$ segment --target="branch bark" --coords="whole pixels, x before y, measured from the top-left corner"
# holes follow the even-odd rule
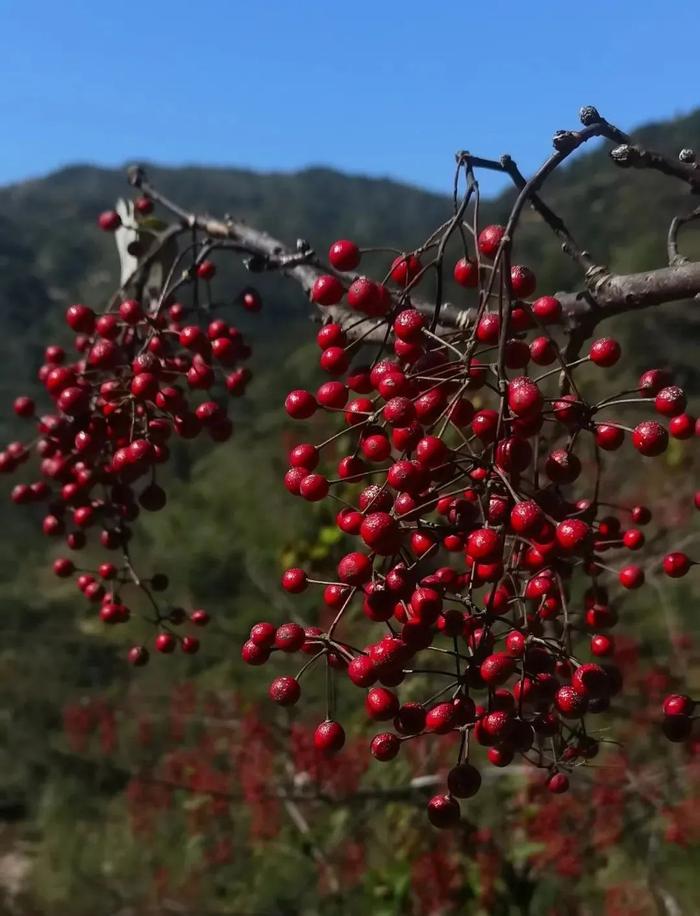
[[[669,251],[673,258],[670,266],[631,274],[612,274],[604,267],[596,265],[587,252],[579,247],[561,219],[542,201],[538,192],[548,174],[575,149],[590,137],[602,136],[621,145],[611,151],[611,158],[618,166],[653,169],[686,182],[693,192],[700,192],[700,171],[695,163],[675,162],[660,154],[631,145],[628,137],[604,119],[592,107],[581,110],[582,132],[560,131],[554,138],[555,152],[534,177],[527,182],[511,158],[506,156],[499,160],[486,160],[463,153],[475,165],[506,172],[521,192],[511,217],[513,223],[526,201],[533,207],[561,240],[564,248],[584,270],[585,289],[556,293],[562,304],[569,341],[566,353],[573,355],[602,321],[613,316],[676,301],[700,297],[700,262],[685,262],[677,253],[676,238],[679,227],[697,217],[697,211],[675,220],[669,232]],[[296,281],[309,299],[316,279],[323,274],[335,274],[345,285],[350,279],[323,262],[306,241],[299,239],[293,248],[268,233],[233,218],[219,219],[188,212],[162,194],[150,184],[142,168],[135,166],[129,170],[129,182],[176,215],[181,227],[198,230],[210,238],[242,254],[250,272],[277,271]],[[341,305],[317,309],[324,321],[336,321],[350,331],[349,335],[370,341],[382,339],[386,330],[386,319],[363,317]],[[410,305],[432,319],[440,318],[434,329],[438,334],[467,327],[477,316],[478,309],[464,309],[448,302],[440,303],[438,312],[434,301],[424,301],[411,295]],[[394,304],[409,304],[404,291],[400,298],[394,294]]]

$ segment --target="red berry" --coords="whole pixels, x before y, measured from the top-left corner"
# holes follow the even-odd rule
[[[352,271],[358,267],[361,259],[361,254],[357,245],[351,241],[342,239],[333,243],[330,247],[328,257],[331,264],[334,268],[340,271]]]
[[[382,295],[380,292],[379,286],[367,277],[360,277],[352,283],[348,290],[347,301],[351,309],[370,315],[376,314],[382,302]]]
[[[581,465],[578,457],[574,454],[563,449],[555,449],[548,456],[545,463],[545,473],[554,483],[565,484],[573,482],[581,474]]]
[[[681,552],[672,552],[664,556],[663,561],[663,569],[666,575],[672,578],[679,578],[685,576],[688,572],[691,566],[691,561],[687,555]]]
[[[480,673],[484,682],[490,686],[498,686],[503,684],[508,680],[515,670],[515,660],[510,656],[500,652],[488,656],[482,663],[480,669]]]
[[[371,718],[377,721],[384,721],[393,719],[399,710],[399,702],[395,694],[391,691],[383,687],[372,687],[367,694],[365,702],[365,707],[367,712]]]
[[[385,762],[394,759],[397,755],[400,749],[401,741],[395,734],[388,732],[377,734],[373,739],[370,746],[370,752],[377,760]]]
[[[532,534],[540,528],[545,519],[541,509],[533,500],[523,500],[515,505],[510,513],[510,527],[516,533],[526,535]]]
[[[502,239],[505,233],[504,227],[497,225],[491,225],[484,228],[480,233],[478,237],[478,248],[481,254],[489,258],[493,258],[497,252]]]
[[[243,307],[246,311],[255,313],[261,311],[263,303],[260,295],[257,290],[250,288],[244,291],[241,295],[240,300]]]
[[[158,652],[165,654],[169,654],[173,652],[176,646],[177,642],[174,636],[169,633],[160,633],[156,636],[155,643],[155,647]]]
[[[588,701],[585,695],[577,691],[573,686],[565,685],[557,690],[555,697],[555,704],[559,712],[567,718],[582,718],[586,711],[588,706]]]
[[[366,516],[360,527],[360,534],[366,545],[380,555],[390,555],[396,552],[400,546],[399,528],[397,522],[386,512],[373,512]]]
[[[331,346],[345,346],[347,339],[345,333],[340,325],[335,323],[325,324],[318,332],[316,338],[319,348],[325,349]]]
[[[337,570],[340,581],[353,586],[361,585],[368,581],[372,572],[372,564],[369,558],[364,554],[357,552],[346,554],[339,562]]]
[[[472,559],[483,560],[487,560],[496,557],[500,552],[502,548],[502,542],[500,534],[494,529],[480,528],[470,533],[467,542],[467,552]]]
[[[241,657],[244,662],[252,666],[260,666],[269,660],[270,650],[267,646],[258,645],[250,639],[244,643],[241,652]]]
[[[423,315],[415,309],[405,309],[394,318],[393,329],[396,337],[402,340],[414,342],[422,340],[422,331],[426,324],[426,321]]]
[[[345,349],[341,347],[329,347],[322,352],[319,362],[321,368],[325,371],[332,375],[339,375],[343,373],[347,370],[349,363],[349,357]]]
[[[285,591],[295,594],[303,592],[307,587],[307,576],[303,569],[297,568],[289,568],[282,574],[282,586]]]
[[[677,386],[669,386],[660,390],[656,395],[654,404],[657,412],[665,416],[672,417],[682,414],[685,409],[687,402],[685,394],[682,389]]]
[[[695,436],[696,432],[696,419],[686,413],[682,413],[670,419],[669,424],[669,431],[670,435],[679,440],[686,440]]]
[[[259,622],[252,627],[250,633],[250,640],[256,645],[262,647],[271,648],[274,644],[276,632],[276,628],[271,623],[265,622]]]
[[[648,507],[644,506],[634,506],[630,512],[632,520],[635,524],[642,525],[648,524],[651,520],[652,516]]]
[[[597,634],[591,637],[591,650],[593,654],[599,657],[606,657],[612,655],[614,652],[614,642],[612,637],[604,634]]]
[[[580,519],[570,519],[560,522],[556,527],[555,532],[557,541],[564,550],[571,551],[581,551],[588,545],[591,539],[591,530],[589,525]]]
[[[542,323],[547,324],[556,323],[560,320],[562,313],[562,306],[558,299],[552,296],[543,296],[534,301],[531,307],[534,314]]]
[[[535,275],[528,267],[520,265],[513,265],[511,268],[511,286],[513,294],[516,298],[522,299],[526,299],[532,295],[536,287],[536,279]]]
[[[309,392],[301,389],[291,391],[285,400],[285,409],[289,416],[295,419],[306,419],[312,416],[315,412],[317,408],[317,404],[313,395]]]
[[[308,443],[303,443],[293,448],[289,455],[289,462],[292,467],[302,467],[310,471],[314,469],[318,463],[319,457],[318,449],[312,444]]]
[[[318,404],[323,407],[339,409],[345,407],[348,399],[348,389],[342,382],[336,381],[323,383],[317,390],[316,397]]]
[[[315,502],[319,501],[325,498],[329,491],[329,483],[326,477],[320,474],[312,473],[304,477],[301,481],[299,487],[299,495],[308,501]]]
[[[196,637],[186,635],[182,637],[180,644],[181,651],[186,654],[195,654],[199,651],[200,643]]]
[[[393,281],[398,285],[405,286],[417,277],[421,270],[422,266],[419,258],[413,254],[398,256],[392,263],[390,270],[390,275]]]
[[[673,694],[666,697],[663,703],[663,713],[667,716],[692,716],[695,708],[695,703],[691,698],[686,695]]]
[[[619,360],[621,353],[621,349],[619,343],[615,340],[611,338],[600,338],[592,343],[589,352],[589,356],[592,362],[603,367],[609,367],[615,364]]]
[[[636,589],[642,586],[645,580],[644,572],[639,566],[629,565],[621,569],[618,576],[621,585],[628,589]]]
[[[361,655],[352,660],[348,665],[347,670],[348,676],[354,685],[360,687],[368,687],[376,682],[377,676],[373,662],[368,656]]]
[[[295,678],[287,676],[281,676],[274,679],[270,685],[268,692],[271,699],[279,705],[285,707],[293,705],[297,702],[301,694],[301,689],[299,683]]]
[[[455,708],[451,702],[444,702],[436,705],[427,712],[425,722],[425,727],[427,731],[433,732],[439,734],[445,734],[453,729],[455,726],[456,713]]]
[[[447,785],[450,793],[458,798],[469,798],[475,795],[478,791],[481,785],[481,776],[479,772],[475,767],[468,763],[463,763],[456,766],[448,772]]]
[[[522,376],[509,382],[507,395],[509,408],[518,417],[528,417],[540,412],[542,405],[542,396],[537,384],[526,376]]]
[[[13,408],[16,415],[23,418],[29,418],[33,416],[35,411],[35,404],[32,398],[25,396],[20,396],[14,400]]]
[[[332,720],[326,720],[316,727],[314,735],[314,745],[317,750],[325,756],[332,756],[341,750],[345,742],[345,734],[344,730],[340,724]]]
[[[663,388],[671,384],[671,375],[667,371],[659,369],[652,369],[644,373],[640,378],[638,386],[641,393],[646,396],[654,396]]]
[[[668,444],[668,435],[666,431],[660,424],[655,421],[643,421],[634,428],[632,435],[632,441],[635,448],[643,455],[649,457],[655,457],[661,454],[665,451]]]
[[[305,640],[305,635],[304,628],[298,624],[293,622],[283,624],[276,630],[274,646],[284,652],[292,653],[300,650]]]
[[[595,439],[598,446],[603,449],[609,451],[613,451],[619,448],[624,441],[624,431],[622,428],[608,424],[597,424],[594,429]]]
[[[208,280],[212,279],[216,272],[216,265],[211,260],[205,259],[199,263],[196,269],[197,277],[203,280]]]
[[[434,795],[428,803],[427,810],[430,823],[435,827],[441,829],[446,829],[454,827],[459,823],[461,813],[458,802],[449,795]]]
[[[339,303],[345,292],[341,282],[335,277],[331,275],[321,275],[314,282],[311,292],[311,300],[321,306],[331,306]]]
[[[459,285],[465,288],[472,288],[477,287],[479,282],[478,265],[473,261],[465,257],[456,262],[453,273],[454,279]]]
[[[133,325],[137,324],[144,318],[144,313],[140,303],[133,299],[123,300],[119,307],[119,316],[125,323]]]
[[[57,558],[53,564],[53,570],[56,576],[63,578],[71,576],[75,570],[75,566],[71,560],[67,558]]]
[[[572,675],[571,684],[576,691],[588,697],[597,697],[609,694],[611,687],[608,676],[603,668],[596,664],[592,663],[587,663],[579,666]]]
[[[141,215],[148,215],[153,211],[154,203],[152,199],[144,195],[143,195],[134,200],[134,207],[137,213]]]
[[[526,638],[525,634],[515,630],[512,630],[505,639],[505,647],[509,655],[515,658],[519,658],[524,655],[526,644]]]
[[[121,226],[121,219],[118,213],[112,209],[101,213],[98,218],[98,226],[104,231],[114,231]]]
[[[130,647],[127,657],[128,662],[136,667],[141,667],[146,665],[149,660],[149,654],[147,649],[141,645]]]
[[[645,540],[644,533],[638,529],[628,529],[623,536],[623,543],[626,548],[632,550],[637,550],[644,546]]]
[[[553,794],[561,794],[567,792],[569,788],[569,779],[564,773],[556,773],[548,778],[546,786],[549,792]]]

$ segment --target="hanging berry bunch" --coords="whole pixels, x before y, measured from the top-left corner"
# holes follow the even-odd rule
[[[45,536],[63,542],[70,552],[57,558],[52,566],[57,577],[72,578],[87,600],[98,607],[101,620],[108,625],[123,625],[137,609],[156,627],[155,650],[170,654],[178,647],[188,655],[197,652],[200,643],[193,633],[181,635],[178,628],[187,621],[195,630],[207,624],[210,615],[200,609],[189,612],[161,601],[160,594],[169,587],[166,574],[140,572],[130,550],[134,523],[142,512],[158,512],[166,506],[167,496],[161,484],[161,469],[169,460],[171,439],[189,440],[204,435],[215,444],[229,440],[233,430],[226,399],[243,394],[251,374],[243,364],[251,352],[240,331],[218,314],[218,303],[212,297],[212,280],[216,272],[211,240],[200,240],[190,227],[174,224],[153,237],[144,231],[141,221],[155,206],[150,196],[140,196],[132,206],[134,226],[125,226],[116,210],[99,215],[99,227],[108,232],[131,230],[144,253],[129,277],[102,312],[81,304],[70,305],[64,319],[73,336],[71,350],[52,342],[46,347],[39,377],[51,406],[44,413],[30,396],[18,397],[13,411],[34,428],[24,441],[12,442],[0,454],[0,472],[24,470],[33,454],[39,461],[33,480],[17,484],[10,495],[15,504],[46,507],[41,525]],[[169,274],[155,291],[147,283],[150,268],[173,241],[185,233],[192,241],[172,257]],[[88,568],[79,558],[91,539],[107,553],[97,568]],[[239,296],[237,304],[253,312],[261,308],[260,296],[250,287]],[[138,644],[127,653],[132,664],[143,665],[149,660],[148,648]]]
[[[596,718],[623,688],[620,670],[612,661],[615,627],[624,592],[642,588],[648,575],[684,576],[695,563],[680,550],[663,557],[645,547],[645,528],[653,519],[648,506],[619,505],[606,454],[621,450],[630,466],[663,455],[671,436],[681,440],[694,436],[696,422],[686,411],[686,396],[664,369],[649,369],[638,381],[606,382],[623,355],[619,341],[606,336],[584,343],[595,323],[576,298],[539,295],[533,268],[512,262],[512,248],[524,204],[531,202],[589,272],[591,260],[535,194],[545,177],[586,138],[620,134],[590,110],[583,110],[584,131],[555,136],[555,152],[531,182],[524,182],[507,224],[480,227],[476,166],[509,170],[512,164],[459,155],[456,189],[463,174],[466,187],[461,200],[455,192],[454,215],[414,251],[397,253],[378,277],[360,273],[366,254],[351,240],[335,241],[327,255],[332,269],[316,278],[310,298],[333,316],[318,332],[321,368],[332,377],[315,391],[292,390],[284,401],[288,416],[302,423],[323,412],[339,419],[340,429],[320,442],[304,441],[291,451],[284,486],[305,501],[333,500],[338,528],[352,540],[332,579],[320,582],[296,567],[283,573],[282,588],[294,595],[316,587],[334,616],[327,628],[305,628],[296,622],[254,625],[241,653],[248,664],[263,665],[273,653],[311,655],[296,676],[277,676],[270,685],[270,699],[285,707],[299,702],[302,674],[325,666],[329,710],[313,736],[316,749],[331,756],[342,749],[346,735],[334,712],[335,683],[344,680],[363,692],[368,719],[394,726],[372,738],[368,751],[380,762],[394,759],[405,742],[459,739],[445,791],[428,801],[428,817],[435,827],[450,827],[460,820],[460,800],[476,794],[482,781],[470,753],[475,744],[483,746],[492,765],[503,768],[519,757],[544,770],[549,791],[566,792],[572,770],[597,754]],[[673,736],[688,736],[692,703],[681,696],[667,701]],[[474,304],[459,310],[443,301],[448,271]]]

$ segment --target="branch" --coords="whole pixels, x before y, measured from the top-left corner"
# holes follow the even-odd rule
[[[582,131],[559,131],[554,138],[555,152],[528,182],[509,155],[493,161],[461,152],[457,160],[468,160],[471,165],[507,173],[519,190],[501,247],[507,244],[525,204],[533,207],[562,242],[563,248],[583,269],[586,288],[577,292],[561,292],[556,294],[562,303],[569,340],[567,354],[575,354],[599,323],[612,316],[666,303],[700,296],[700,262],[685,262],[677,252],[677,233],[684,224],[699,217],[700,208],[687,216],[675,218],[669,230],[668,247],[671,266],[634,274],[616,275],[594,262],[588,253],[578,245],[562,219],[543,202],[538,193],[548,176],[576,149],[593,137],[602,136],[619,144],[611,153],[614,162],[622,167],[650,168],[683,180],[700,193],[700,169],[687,157],[675,162],[658,153],[630,145],[626,135],[607,121],[592,106],[581,110]],[[161,204],[178,218],[181,227],[199,230],[211,239],[229,242],[232,248],[246,255],[245,264],[253,272],[276,270],[296,281],[309,299],[315,280],[322,274],[333,274],[346,284],[349,279],[322,261],[306,241],[299,239],[294,249],[269,234],[230,217],[220,220],[188,212],[162,194],[150,184],[143,169],[136,166],[128,170],[130,183]],[[338,321],[348,332],[348,336],[373,341],[384,339],[387,319],[363,317],[341,305],[319,309],[323,321]],[[463,309],[448,302],[440,304],[437,334],[467,327],[478,315],[479,309]],[[412,299],[411,306],[434,320],[436,316],[435,302]],[[401,299],[393,295],[395,305],[406,303],[405,290]],[[448,224],[450,233],[463,211],[462,206],[458,216]]]
[[[689,262],[642,272],[622,275],[606,273],[593,282],[591,289],[574,293],[560,291],[555,295],[561,301],[568,326],[571,331],[583,331],[588,337],[600,322],[609,317],[658,305],[700,296],[700,262]]]
[[[700,170],[695,163],[689,163],[673,160],[657,152],[643,149],[641,146],[624,143],[610,151],[610,157],[615,164],[622,168],[649,168],[660,172],[668,176],[677,178],[689,184],[692,194],[700,193]]]
[[[700,207],[697,207],[691,212],[683,216],[677,216],[673,218],[669,227],[667,242],[667,249],[669,265],[676,266],[687,262],[687,259],[678,252],[678,233],[683,226],[700,218]]]

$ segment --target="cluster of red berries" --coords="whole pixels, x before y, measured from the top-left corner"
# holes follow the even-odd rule
[[[54,342],[46,348],[38,376],[54,406],[50,412],[38,414],[34,400],[26,395],[15,399],[14,414],[34,423],[36,432],[29,442],[11,442],[0,454],[0,472],[9,473],[23,466],[34,452],[39,458],[38,480],[17,484],[10,495],[15,504],[46,507],[41,525],[46,536],[62,540],[71,551],[79,552],[87,546],[91,530],[104,550],[122,553],[118,562],[103,561],[96,569],[86,569],[68,555],[57,558],[52,566],[57,577],[76,577],[76,585],[88,600],[100,606],[99,615],[104,624],[123,624],[132,614],[121,594],[129,585],[140,589],[147,599],[147,616],[158,629],[154,645],[158,652],[171,653],[178,647],[190,655],[200,648],[194,635],[179,635],[174,628],[187,621],[199,629],[210,620],[205,610],[186,611],[177,607],[160,608],[154,594],[168,588],[168,578],[160,573],[144,578],[136,572],[129,550],[133,523],[142,511],[157,512],[166,506],[166,493],[158,481],[158,469],[169,460],[171,436],[186,440],[205,434],[216,443],[228,441],[233,429],[225,398],[243,394],[251,373],[241,364],[251,353],[240,331],[221,318],[212,319],[210,309],[187,307],[164,292],[160,300],[149,304],[129,297],[123,288],[103,314],[81,304],[70,305],[65,314],[76,356]],[[213,262],[204,258],[196,260],[182,276],[192,283],[211,280],[217,270]],[[113,232],[122,222],[113,210],[100,215],[99,227]],[[148,662],[149,651],[141,644],[130,649],[129,660],[137,666]],[[250,310],[260,309],[259,294],[249,289],[241,295],[241,305]],[[153,201],[144,196],[135,202],[136,214],[150,213]]]
[[[492,765],[506,767],[517,755],[547,770],[547,787],[553,794],[567,791],[570,770],[599,753],[588,716],[604,712],[623,685],[609,631],[618,621],[616,588],[638,589],[657,568],[673,578],[685,575],[694,562],[681,551],[640,565],[624,558],[643,549],[651,511],[644,505],[621,507],[604,492],[605,453],[620,450],[628,437],[634,450],[645,458],[662,455],[671,436],[683,440],[695,435],[695,420],[686,411],[686,396],[662,368],[646,371],[633,389],[588,401],[582,390],[580,370],[588,365],[606,370],[620,361],[621,345],[609,336],[594,340],[585,357],[565,361],[559,345],[564,317],[561,304],[553,295],[535,298],[536,276],[527,266],[506,266],[504,227],[489,226],[476,236],[473,259],[467,253],[454,264],[453,279],[476,297],[472,319],[455,329],[442,327],[417,300],[423,282],[444,264],[433,256],[440,238],[393,260],[383,281],[353,275],[364,255],[355,243],[343,239],[330,246],[331,271],[318,278],[310,295],[319,306],[345,306],[351,322],[325,324],[317,334],[321,368],[332,377],[315,391],[294,390],[286,397],[285,410],[296,421],[324,412],[340,419],[341,428],[318,445],[306,440],[291,450],[284,484],[290,493],[308,501],[335,500],[337,528],[357,542],[338,562],[336,579],[321,582],[297,567],[284,572],[281,586],[293,595],[319,584],[334,621],[326,628],[256,623],[241,653],[246,663],[263,665],[273,652],[310,654],[302,672],[321,662],[364,691],[368,718],[395,725],[371,739],[370,752],[380,762],[395,758],[404,742],[423,736],[459,735],[457,761],[447,778],[447,792],[429,800],[428,815],[435,827],[450,827],[460,819],[459,801],[477,793],[482,777],[470,759],[470,746],[482,745]],[[315,729],[315,748],[330,755],[340,750],[346,737],[342,725],[330,716]],[[275,677],[268,692],[276,703],[289,707],[301,698],[300,675]],[[361,649],[339,631],[342,624],[356,627],[361,614],[379,633]],[[427,701],[401,700],[396,687],[415,680],[441,685]],[[366,327],[385,344],[369,364],[352,362]],[[618,418],[627,406],[636,411],[652,408],[658,419],[642,417],[631,427]],[[620,558],[611,568],[601,556],[610,551]],[[587,649],[590,661],[576,656]]]

